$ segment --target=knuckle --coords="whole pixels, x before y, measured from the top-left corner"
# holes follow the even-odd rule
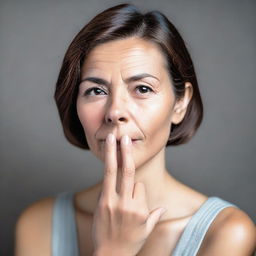
[[[130,177],[134,176],[135,172],[134,169],[128,168],[123,168],[123,170],[122,175],[126,177]]]
[[[106,213],[111,214],[113,212],[113,208],[111,204],[105,201],[103,201],[98,204],[99,210],[101,213]]]
[[[99,208],[104,209],[111,209],[113,204],[112,203],[110,199],[108,199],[110,198],[106,196],[102,196],[100,199],[98,204]]]
[[[108,176],[106,177],[114,175],[115,172],[114,169],[110,168],[106,168],[104,172],[104,176]]]
[[[106,148],[106,152],[107,154],[111,154],[113,150],[111,148],[107,147]]]

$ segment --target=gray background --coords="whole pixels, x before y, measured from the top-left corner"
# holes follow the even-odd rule
[[[74,147],[65,140],[53,96],[55,84],[64,53],[73,38],[88,21],[101,11],[122,1],[28,1],[5,1],[0,3],[0,95],[1,99],[0,112],[1,117],[0,134],[1,156],[0,192],[1,208],[0,214],[1,226],[0,231],[1,255],[11,255],[13,250],[13,240],[15,223],[21,211],[35,201],[47,196],[53,196],[60,192],[70,190],[77,191],[92,185],[100,179],[103,165],[91,153]],[[204,120],[195,137],[186,145],[167,149],[167,166],[175,177],[192,187],[204,193],[221,197],[236,204],[250,215],[254,222],[256,209],[254,197],[256,193],[255,188],[256,145],[255,84],[255,47],[256,43],[255,30],[256,1],[180,1],[130,1],[145,10],[157,9],[163,12],[176,26],[184,38],[192,56],[197,73],[205,111]]]

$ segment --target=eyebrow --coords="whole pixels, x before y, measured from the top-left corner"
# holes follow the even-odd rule
[[[156,77],[150,74],[146,73],[141,73],[143,74],[138,74],[134,76],[130,77],[126,79],[125,80],[126,83],[128,83],[140,80],[146,77],[151,77],[159,81],[160,80]],[[110,86],[110,83],[107,81],[101,78],[95,77],[85,77],[87,78],[83,78],[80,82],[81,83],[85,81],[90,81],[94,83],[103,85]]]

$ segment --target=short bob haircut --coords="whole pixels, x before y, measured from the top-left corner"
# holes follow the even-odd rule
[[[54,97],[56,102],[65,135],[68,141],[74,145],[84,149],[89,149],[83,129],[77,114],[76,103],[81,76],[81,68],[91,49],[106,42],[122,39],[134,36],[153,42],[159,46],[167,61],[168,72],[172,82],[174,94],[177,100],[184,96],[185,82],[191,82],[193,89],[193,94],[188,106],[186,113],[182,121],[178,124],[173,124],[170,133],[166,146],[176,146],[185,143],[191,139],[200,125],[203,117],[203,107],[196,76],[193,64],[190,55],[180,34],[171,22],[160,11],[152,11],[142,14],[138,8],[134,5],[125,3],[110,8],[98,14],[87,24],[82,29],[75,37],[68,48],[63,61],[57,81]]]

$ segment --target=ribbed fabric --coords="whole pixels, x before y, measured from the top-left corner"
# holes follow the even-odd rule
[[[52,256],[79,256],[79,252],[77,236],[77,232],[75,218],[75,213],[73,203],[73,193],[65,192],[58,195],[55,202],[53,210],[52,227]]]
[[[79,252],[77,236],[77,232],[73,202],[73,193],[69,192],[65,192],[57,195],[53,210],[52,229],[52,256],[79,256]],[[171,256],[196,256],[205,235],[210,225],[220,211],[227,207],[238,207],[218,197],[209,197],[192,217],[185,228]]]
[[[205,235],[210,225],[213,221],[220,211],[227,207],[236,207],[235,205],[228,202],[220,198],[216,197],[209,197],[206,201],[193,216],[188,223],[180,238],[178,243],[173,251],[172,256],[196,256]]]

